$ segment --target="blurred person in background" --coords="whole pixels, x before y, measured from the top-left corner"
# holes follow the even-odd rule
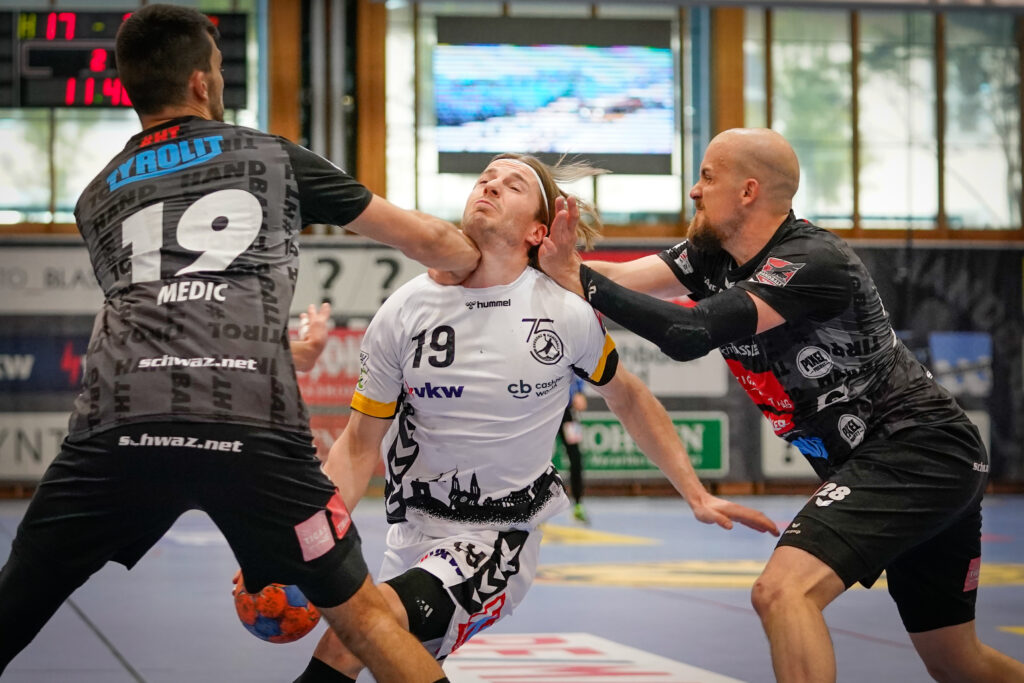
[[[582,453],[580,445],[584,436],[580,415],[587,407],[587,399],[583,392],[583,379],[573,376],[569,391],[569,401],[565,409],[560,427],[556,434],[563,446],[567,457],[570,476],[570,491],[573,501],[573,518],[584,524],[590,523],[582,504],[584,490]]]

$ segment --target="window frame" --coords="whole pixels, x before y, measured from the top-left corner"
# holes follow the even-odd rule
[[[946,130],[947,122],[946,99],[947,77],[946,22],[949,12],[935,12],[933,55],[936,94],[935,103],[937,172],[937,217],[933,228],[895,227],[891,228],[863,227],[861,219],[860,172],[861,168],[860,99],[860,72],[861,57],[860,24],[861,10],[848,10],[850,18],[851,74],[852,93],[851,112],[853,126],[852,131],[851,167],[853,206],[853,223],[851,228],[831,228],[840,236],[855,241],[878,240],[938,240],[944,242],[1009,242],[1024,241],[1024,192],[1021,192],[1019,212],[1022,224],[1014,228],[950,228],[946,207]],[[1014,21],[1017,47],[1018,79],[1018,153],[1024,161],[1024,14],[1006,12]],[[754,9],[764,12],[765,80],[765,102],[764,121],[772,122],[772,70],[773,8]]]

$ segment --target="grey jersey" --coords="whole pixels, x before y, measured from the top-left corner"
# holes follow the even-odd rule
[[[82,391],[76,400],[69,428],[71,435],[86,435],[131,422],[148,421],[230,422],[292,431],[308,432],[308,415],[298,390],[287,335],[287,320],[298,271],[297,234],[306,223],[348,224],[364,210],[373,195],[344,172],[313,153],[274,135],[190,116],[138,133],[87,187],[75,208],[76,219],[106,301],[94,322]]]
[[[727,253],[708,254],[686,241],[660,254],[679,280],[697,301],[736,285],[763,300],[786,319],[786,323],[766,332],[719,347],[729,368],[771,424],[775,433],[796,446],[823,477],[828,468],[840,465],[865,438],[873,434],[885,436],[908,427],[967,419],[957,404],[896,337],[869,272],[850,247],[837,236],[797,218],[792,213],[758,255],[738,267]]]

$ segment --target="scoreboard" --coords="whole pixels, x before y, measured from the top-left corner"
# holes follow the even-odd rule
[[[53,8],[40,11],[0,11],[0,107],[91,107],[95,108],[130,107],[131,103],[117,75],[115,59],[115,37],[120,24],[131,13],[126,11],[62,11]],[[247,62],[246,58],[248,15],[239,13],[207,14],[220,33],[219,46],[223,54],[224,103],[225,109],[240,109],[246,106]]]

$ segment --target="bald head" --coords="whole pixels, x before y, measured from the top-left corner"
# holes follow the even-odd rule
[[[788,211],[799,184],[799,162],[793,149],[782,135],[770,129],[758,128],[737,128],[724,131],[713,139],[708,148],[709,155],[718,156],[720,163],[739,175],[756,179],[760,186],[762,194],[770,203]]]

